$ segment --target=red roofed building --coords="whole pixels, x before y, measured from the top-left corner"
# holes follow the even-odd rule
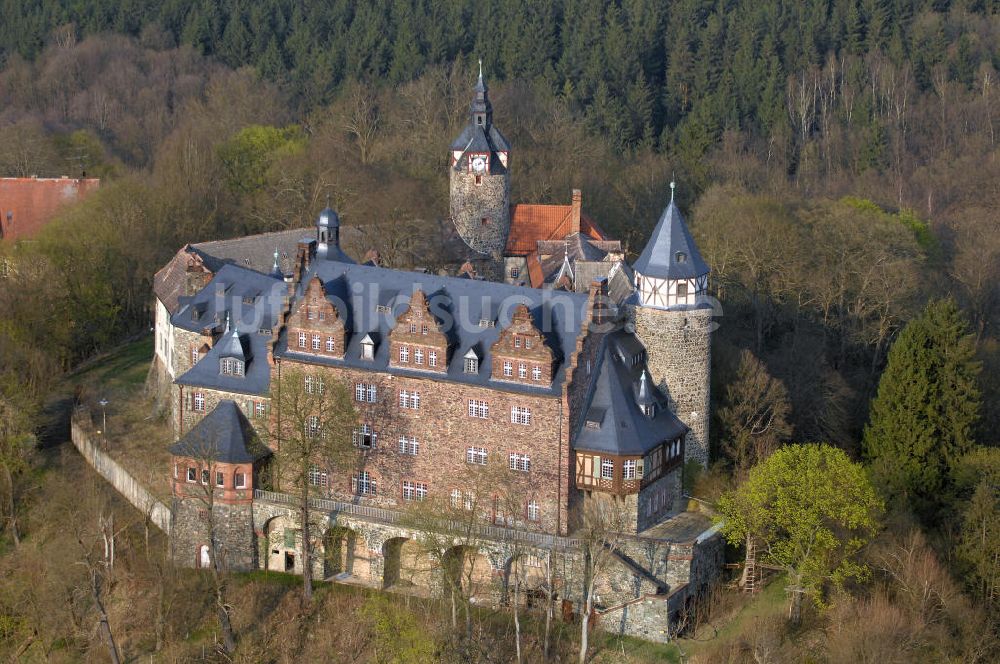
[[[511,206],[511,221],[505,249],[504,279],[507,283],[528,285],[537,289],[547,285],[585,291],[593,278],[607,276],[612,266],[623,259],[620,241],[608,239],[606,235],[591,218],[582,212],[582,191],[573,189],[571,205],[516,204]],[[575,278],[578,271],[586,273],[586,278]]]
[[[100,180],[93,178],[32,178],[0,178],[0,239],[24,239],[34,237],[64,206],[78,202],[100,187]]]

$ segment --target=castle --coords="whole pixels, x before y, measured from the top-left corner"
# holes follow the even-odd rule
[[[402,515],[414,503],[433,500],[457,510],[475,509],[482,524],[479,546],[488,576],[510,570],[505,548],[512,540],[563,551],[568,561],[559,595],[579,603],[572,538],[592,503],[611,504],[625,516],[621,529],[632,539],[617,554],[620,568],[606,579],[601,604],[625,632],[662,640],[672,617],[716,576],[721,548],[720,538],[701,521],[674,520],[684,507],[681,484],[685,461],[707,464],[711,317],[706,295],[708,270],[671,195],[639,259],[627,264],[620,246],[582,212],[582,195],[574,190],[571,205],[510,205],[510,179],[514,164],[511,146],[495,126],[488,91],[480,73],[466,127],[449,148],[450,217],[464,248],[457,277],[391,269],[372,257],[358,264],[342,248],[340,218],[329,206],[319,214],[315,227],[186,246],[156,275],[155,358],[178,439],[173,453],[173,552],[179,563],[202,567],[220,555],[232,569],[264,568],[298,572],[308,563],[322,576],[345,573],[368,583],[389,585],[406,576],[407,562],[419,556]],[[302,561],[300,533],[275,460],[281,443],[268,433],[283,415],[275,392],[292,375],[310,395],[336,383],[348,386],[357,418],[349,464],[316,459],[308,471],[315,509],[328,530],[319,529],[320,560]],[[461,482],[468,469],[498,462],[522,481],[517,507],[499,500]],[[307,433],[321,427],[318,414],[302,421]]]

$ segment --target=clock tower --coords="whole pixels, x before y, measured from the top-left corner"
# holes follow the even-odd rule
[[[459,235],[471,249],[482,255],[499,258],[504,250],[510,225],[509,197],[510,187],[509,173],[510,159],[510,145],[493,123],[492,110],[480,63],[480,71],[470,109],[469,122],[450,147],[449,157],[450,211],[452,220]]]

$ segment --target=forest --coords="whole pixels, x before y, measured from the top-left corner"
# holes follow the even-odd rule
[[[713,273],[711,290],[722,306],[713,348],[713,465],[693,487],[699,497],[714,502],[752,482],[753,470],[786,443],[825,442],[868,467],[887,507],[876,537],[866,552],[869,572],[834,592],[830,583],[813,610],[831,661],[992,661],[998,644],[972,638],[996,633],[1000,612],[1000,456],[996,449],[1000,418],[1000,158],[996,138],[1000,99],[1000,3],[990,0],[675,1],[646,0],[287,2],[0,1],[0,176],[100,176],[101,191],[63,214],[36,240],[0,245],[0,460],[4,473],[4,548],[32,532],[39,482],[32,450],[39,413],[47,397],[76,365],[150,329],[152,275],[185,243],[309,225],[329,195],[345,222],[394,267],[436,266],[432,227],[447,215],[446,150],[463,124],[480,58],[499,126],[513,146],[512,201],[565,204],[573,187],[582,188],[585,210],[635,257],[678,181],[678,199]],[[886,562],[905,549],[933,574],[937,599],[912,599],[914,580]],[[776,626],[771,661],[795,661],[803,642]],[[751,655],[736,646],[714,661],[743,661]],[[866,625],[868,641],[843,626]],[[904,638],[906,649],[878,651]]]

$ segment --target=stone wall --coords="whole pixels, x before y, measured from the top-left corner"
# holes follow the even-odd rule
[[[123,467],[98,447],[94,441],[96,437],[89,412],[82,408],[77,408],[71,418],[71,438],[74,445],[87,462],[127,500],[143,514],[148,516],[151,522],[169,535],[171,531],[171,517],[169,508],[154,496]]]
[[[213,518],[209,519],[208,502],[194,497],[182,499],[175,497],[172,503],[171,552],[175,564],[191,567],[200,566],[199,554],[202,546],[208,546],[212,551],[211,532],[214,525],[215,533],[215,549],[214,554],[218,556],[223,568],[238,571],[249,571],[258,568],[257,547],[253,525],[253,508],[249,503],[235,505],[225,504],[215,504],[212,510]]]
[[[510,185],[508,173],[480,175],[481,184],[476,184],[476,175],[449,168],[450,182],[450,205],[451,217],[460,236],[472,249],[483,254],[500,256],[504,250],[510,225],[509,197]]]
[[[685,440],[685,460],[693,459],[707,467],[709,456],[709,424],[710,390],[712,309],[708,307],[684,310],[662,310],[649,307],[635,306],[631,311],[638,336],[646,347],[650,372],[660,388],[667,395],[671,410],[691,429]]]

